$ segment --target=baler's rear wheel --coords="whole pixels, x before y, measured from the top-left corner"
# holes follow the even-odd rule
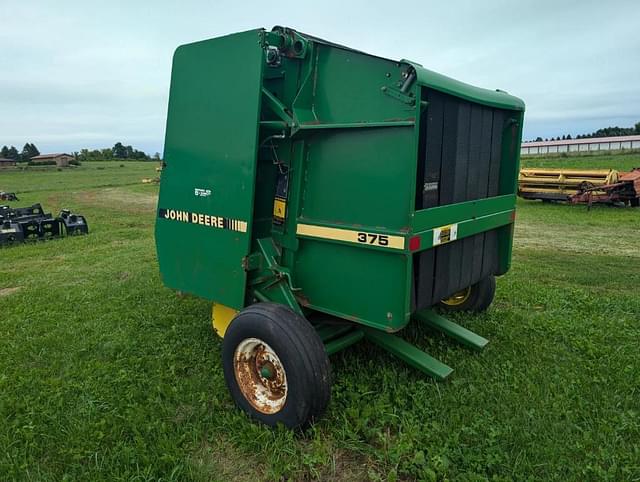
[[[494,298],[496,285],[495,277],[492,275],[482,279],[477,283],[458,292],[445,299],[441,300],[440,304],[441,308],[450,311],[466,311],[481,312],[486,310],[491,304]]]
[[[290,428],[303,426],[320,416],[325,410],[330,398],[330,367],[328,358],[321,340],[309,322],[284,305],[272,303],[258,303],[243,310],[234,318],[225,333],[223,340],[222,360],[225,379],[230,392],[236,404],[252,417],[272,426],[281,423]]]

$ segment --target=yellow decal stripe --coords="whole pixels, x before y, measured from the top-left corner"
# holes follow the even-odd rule
[[[346,229],[326,227],[322,226],[305,224],[297,224],[297,234],[299,235],[361,244],[365,244],[375,246],[403,250],[405,246],[405,240],[403,236],[387,235],[362,231],[357,231]]]

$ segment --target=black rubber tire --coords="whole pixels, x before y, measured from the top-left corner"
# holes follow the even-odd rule
[[[225,333],[222,349],[222,362],[225,380],[231,395],[238,406],[253,418],[271,426],[281,423],[290,428],[305,427],[323,414],[330,400],[331,384],[331,376],[329,360],[323,344],[316,331],[308,321],[284,305],[273,303],[257,303],[241,311],[233,320]],[[236,348],[244,340],[251,337],[261,339],[274,350],[281,362],[286,373],[288,390],[286,400],[281,410],[272,414],[265,414],[253,407],[244,396],[237,383],[233,363]]]
[[[492,275],[482,279],[477,283],[471,286],[471,291],[469,296],[462,304],[453,306],[442,303],[439,304],[440,308],[446,311],[462,311],[481,312],[486,311],[493,301],[495,296],[496,284],[495,277]]]

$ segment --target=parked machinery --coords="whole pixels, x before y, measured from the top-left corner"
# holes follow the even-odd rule
[[[506,273],[510,265],[516,189],[524,103],[502,91],[478,89],[438,74],[407,60],[395,61],[367,54],[279,26],[270,31],[260,29],[181,46],[174,54],[162,174],[156,222],[156,242],[161,275],[166,286],[213,300],[213,325],[222,340],[222,364],[227,385],[237,404],[250,415],[270,425],[300,426],[322,414],[328,402],[330,391],[329,356],[365,338],[436,379],[446,379],[453,370],[394,334],[413,320],[436,328],[475,349],[482,349],[488,341],[445,318],[432,309],[483,311],[493,302],[496,276]]]
[[[638,206],[640,198],[640,169],[634,169],[630,172],[619,172],[613,169],[595,170],[572,169],[532,168],[520,169],[518,181],[518,196],[527,199],[540,199],[546,201],[567,201],[573,203],[621,203]]]
[[[88,234],[88,225],[84,216],[73,213],[64,208],[57,217],[53,217],[51,213],[45,213],[40,203],[28,207],[18,208],[12,208],[8,206],[0,206],[0,246],[24,242],[57,238],[67,235]]]
[[[10,192],[0,191],[0,200],[3,201],[17,201],[19,200],[15,193],[14,192]]]

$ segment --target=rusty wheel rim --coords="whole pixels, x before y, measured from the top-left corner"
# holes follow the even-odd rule
[[[471,291],[471,286],[455,293],[451,296],[447,298],[442,300],[442,303],[448,306],[457,306],[461,305],[466,302],[470,295]]]
[[[234,371],[237,383],[245,399],[257,410],[265,414],[273,414],[279,412],[285,404],[287,396],[287,384],[286,373],[280,359],[272,348],[262,340],[255,338],[248,338],[241,341],[234,352]]]

